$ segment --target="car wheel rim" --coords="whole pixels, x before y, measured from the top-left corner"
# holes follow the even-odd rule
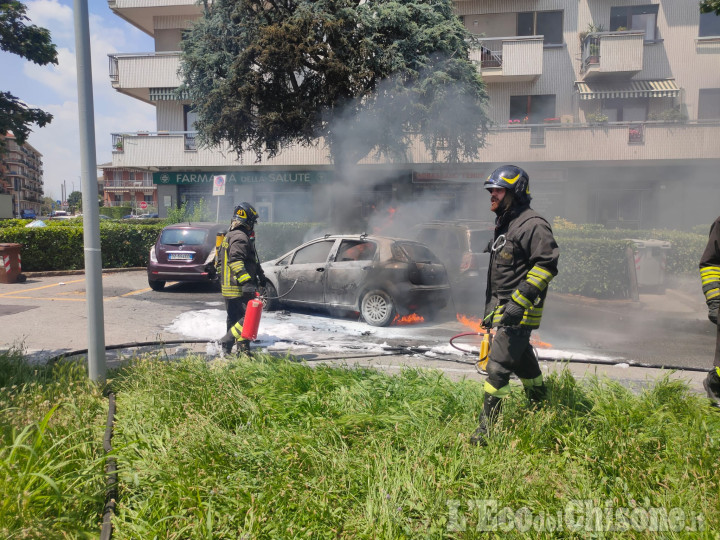
[[[389,308],[388,301],[380,295],[375,294],[366,298],[364,305],[364,316],[369,319],[376,322],[384,320],[388,316]]]

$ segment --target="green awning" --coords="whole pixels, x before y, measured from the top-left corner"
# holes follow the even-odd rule
[[[157,101],[180,100],[184,100],[188,99],[187,94],[185,92],[179,97],[177,93],[177,87],[169,87],[167,88],[149,88],[149,97],[150,101]]]
[[[674,79],[662,79],[660,80],[631,80],[623,83],[577,82],[575,84],[578,94],[581,100],[622,98],[648,98],[677,97],[680,91],[676,84]]]

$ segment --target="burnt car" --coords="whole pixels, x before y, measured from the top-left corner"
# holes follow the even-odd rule
[[[489,260],[489,245],[494,237],[494,223],[485,221],[467,220],[454,220],[450,221],[433,221],[413,226],[411,237],[416,240],[427,244],[446,266],[455,302],[459,310],[474,314],[482,314],[484,307],[486,282]]]
[[[265,293],[266,309],[297,306],[326,309],[332,313],[359,312],[367,323],[374,326],[388,326],[396,317],[415,313],[431,320],[447,304],[449,297],[449,284],[444,266],[426,245],[410,240],[362,234],[364,235],[327,235],[305,243],[276,259],[261,264],[268,281]]]
[[[156,242],[151,248],[147,272],[149,286],[157,292],[164,288],[167,281],[196,282],[218,282],[215,268],[216,250],[216,236],[226,232],[228,226],[214,223],[184,223],[171,225],[163,228]]]

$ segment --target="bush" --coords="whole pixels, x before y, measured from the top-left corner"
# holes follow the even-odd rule
[[[99,209],[99,213],[107,216],[113,219],[120,219],[124,216],[132,213],[132,208],[129,206],[122,206],[120,207],[102,207]]]
[[[560,249],[559,273],[552,283],[552,291],[594,297],[629,297],[631,284],[626,252],[628,247],[633,243],[625,240],[616,240],[589,238],[581,236],[566,236],[558,235],[557,239]]]
[[[48,227],[38,228],[15,227],[0,229],[0,243],[18,243],[22,245],[22,269],[27,272],[61,270],[75,270],[84,268],[84,243],[82,222],[78,220],[66,220],[55,222],[49,222]],[[103,268],[115,268],[142,267],[147,265],[150,246],[155,242],[163,224],[154,225],[115,223],[101,223],[100,234]]]
[[[15,226],[0,228],[0,243],[21,243],[22,269],[26,272],[84,269],[84,244],[82,218],[68,220],[48,221],[46,228],[24,228],[28,220],[8,220],[16,222]],[[155,242],[161,230],[168,223],[159,219],[100,222],[100,234],[103,268],[126,268],[147,266],[150,248]],[[300,223],[259,223],[256,227],[260,260],[265,261],[275,258],[303,242],[311,229],[316,228],[318,224]]]

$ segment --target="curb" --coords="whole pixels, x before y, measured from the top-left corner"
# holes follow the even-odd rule
[[[46,277],[72,275],[84,275],[86,270],[82,269],[80,270],[68,270],[50,271],[28,272],[24,272],[23,275],[29,278],[32,277]],[[126,268],[114,268],[102,269],[102,273],[116,273],[130,271],[138,271],[140,270],[145,271],[147,267],[130,267]]]

